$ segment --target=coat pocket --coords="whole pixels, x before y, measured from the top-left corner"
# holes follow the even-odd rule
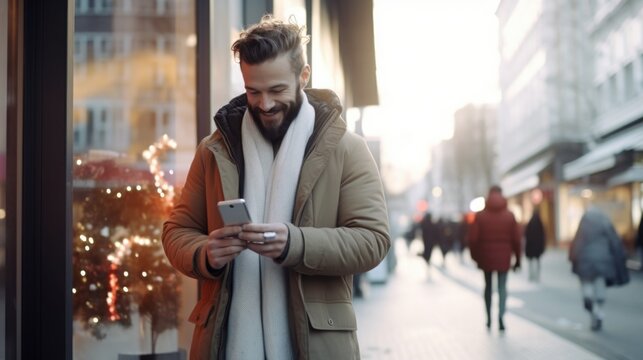
[[[351,303],[347,302],[330,303],[312,302],[314,303],[306,303],[307,313],[311,327],[316,330],[322,330],[353,331],[357,330],[357,324],[355,314]]]
[[[360,358],[359,349],[356,333],[357,326],[354,312],[350,302],[338,302],[334,303],[322,302],[307,302],[306,306],[310,325],[307,358],[314,359],[353,360]]]
[[[207,299],[203,299],[198,301],[187,320],[195,324],[195,325],[205,327],[211,315],[214,308],[214,301]]]

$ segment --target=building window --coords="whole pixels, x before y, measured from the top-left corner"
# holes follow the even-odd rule
[[[619,100],[618,91],[619,91],[617,82],[617,78],[616,74],[613,74],[609,79],[609,108],[613,108],[614,106],[618,105],[618,98]]]
[[[89,12],[89,5],[88,1],[90,0],[76,0],[75,3],[75,10],[77,15],[83,15]]]
[[[96,14],[111,14],[114,10],[114,4],[113,0],[96,0],[95,5],[95,10]]]
[[[606,109],[606,103],[605,99],[606,99],[605,89],[606,87],[604,82],[603,82],[596,87],[596,94],[597,98],[596,107],[596,111],[597,115],[603,113]]]
[[[175,13],[174,1],[140,0],[77,0],[77,13],[91,20],[79,22],[75,28],[73,133],[74,137],[73,160],[72,230],[73,300],[73,357],[79,359],[117,359],[120,355],[177,352],[188,348],[192,326],[187,320],[197,294],[194,280],[183,277],[171,267],[164,254],[161,243],[162,225],[182,185],[173,179],[184,180],[196,145],[196,103],[195,48],[181,42],[174,44],[165,39],[184,38],[195,33],[195,0],[189,1],[190,12]],[[154,16],[162,4],[163,17]],[[185,81],[165,81],[178,78],[180,72]],[[106,33],[105,19],[111,22]]]
[[[171,2],[167,0],[156,0],[156,15],[164,15],[169,14],[171,10],[170,6]]]
[[[102,59],[108,59],[114,57],[114,48],[113,39],[111,34],[105,34],[101,36],[96,36],[95,41],[97,44],[96,50],[97,52],[97,58]]]
[[[148,16],[156,14],[158,8],[156,0],[137,0],[135,1],[131,0],[131,5],[135,14],[141,16]]]
[[[624,91],[624,100],[627,101],[631,100],[636,94],[636,87],[634,75],[633,65],[632,61],[625,66],[623,71]]]

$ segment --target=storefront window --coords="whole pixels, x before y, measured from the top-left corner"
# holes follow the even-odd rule
[[[72,236],[73,266],[73,306],[74,320],[73,353],[75,359],[119,359],[138,358],[140,354],[169,353],[166,358],[184,358],[189,343],[192,326],[187,321],[190,305],[195,304],[196,286],[193,280],[182,276],[171,267],[164,254],[161,242],[162,225],[181,189],[184,180],[196,146],[195,1],[163,0],[76,0],[74,45],[73,104],[73,212]]]

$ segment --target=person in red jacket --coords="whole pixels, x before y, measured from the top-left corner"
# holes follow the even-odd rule
[[[484,295],[487,319],[486,327],[491,328],[492,275],[496,271],[498,282],[499,308],[498,318],[500,331],[505,331],[505,326],[503,319],[507,295],[506,286],[508,272],[511,266],[512,252],[516,258],[513,266],[514,272],[520,267],[521,243],[520,229],[513,214],[507,208],[507,203],[499,186],[494,185],[490,188],[484,209],[475,215],[475,219],[469,230],[469,243],[471,254],[480,269],[484,271],[485,284]]]

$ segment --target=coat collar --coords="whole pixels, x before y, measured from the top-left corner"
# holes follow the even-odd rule
[[[327,164],[331,149],[335,147],[346,131],[346,124],[341,116],[342,108],[340,101],[336,94],[330,90],[318,89],[304,89],[310,103],[315,108],[315,123],[313,132],[306,147],[305,157],[300,174],[300,180],[294,208],[296,213],[312,190],[316,180]],[[238,195],[243,196],[243,181],[238,181],[244,178],[244,162],[241,138],[241,122],[247,107],[247,99],[245,94],[241,94],[233,99],[219,110],[213,119],[217,129],[207,140],[209,149],[216,155],[221,156],[227,151],[229,159],[236,167],[238,177],[234,178],[238,183]]]
[[[306,155],[309,155],[311,150],[317,145],[319,140],[326,131],[330,129],[335,129],[343,134],[346,130],[346,125],[341,117],[342,107],[339,99],[335,93],[330,90],[320,89],[304,89],[305,92],[311,105],[315,108],[315,126],[311,137],[307,145]],[[241,143],[241,122],[247,107],[247,99],[245,94],[241,94],[233,99],[226,105],[221,108],[214,117],[214,121],[217,129],[230,153],[232,160],[242,169],[244,164]]]

